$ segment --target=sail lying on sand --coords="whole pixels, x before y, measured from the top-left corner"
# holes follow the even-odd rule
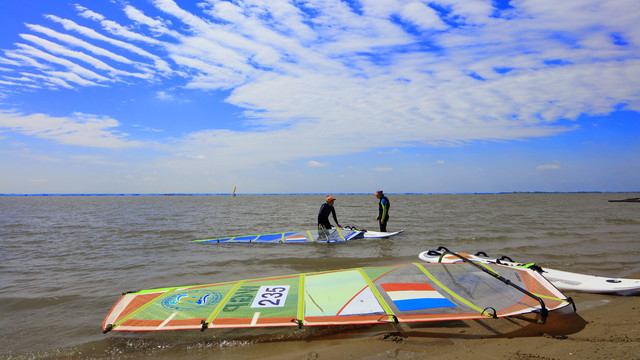
[[[126,293],[119,299],[103,322],[103,331],[153,331],[162,330],[291,326],[388,323],[476,319],[488,317],[498,318],[539,311],[540,320],[544,321],[548,312],[565,306],[571,302],[536,271],[491,264],[484,268],[470,264],[457,265],[447,264],[411,263],[405,264],[358,268],[193,286],[175,287]],[[510,280],[505,283],[496,279],[496,274]]]
[[[208,243],[219,243],[223,242],[232,243],[303,243],[326,242],[342,242],[351,240],[358,237],[362,237],[364,231],[347,229],[330,229],[326,230],[310,230],[265,234],[242,236],[230,237],[211,239],[194,240],[191,242]]]

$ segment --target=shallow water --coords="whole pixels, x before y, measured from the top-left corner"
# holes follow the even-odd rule
[[[132,354],[153,354],[156,349],[170,348],[185,357],[245,346],[256,339],[245,340],[248,330],[227,330],[215,334],[186,331],[146,334],[101,333],[102,321],[123,291],[183,285],[191,285],[323,270],[417,261],[418,252],[444,245],[453,250],[468,252],[484,251],[491,255],[507,255],[518,261],[535,262],[552,268],[593,274],[622,277],[640,273],[640,203],[611,203],[606,200],[639,196],[635,194],[580,193],[574,194],[418,195],[388,195],[392,203],[389,231],[404,229],[405,233],[389,239],[355,240],[348,243],[320,244],[232,244],[190,243],[195,239],[310,229],[315,228],[317,212],[325,196],[316,195],[163,196],[0,196],[0,356],[41,357],[108,357]],[[335,206],[340,224],[376,230],[377,200],[373,195],[338,195]],[[269,332],[267,341],[289,340],[288,345],[295,347],[304,339],[341,333],[341,329],[316,329],[302,331],[276,330]]]

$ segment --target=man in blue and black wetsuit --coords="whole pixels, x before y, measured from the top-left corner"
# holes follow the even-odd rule
[[[377,218],[379,222],[381,232],[386,232],[387,223],[389,218],[389,214],[390,204],[389,199],[384,195],[382,190],[378,190],[374,193],[379,200],[379,214]]]
[[[329,221],[329,215],[332,214],[334,220],[338,228],[342,228],[341,227],[338,222],[336,215],[335,210],[333,206],[335,200],[332,196],[328,196],[325,203],[322,204],[318,214],[318,229],[330,229],[333,227]]]

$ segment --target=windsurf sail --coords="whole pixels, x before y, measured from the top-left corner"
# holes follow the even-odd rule
[[[470,261],[479,264],[484,264],[491,263],[514,267],[528,268],[536,271],[540,273],[558,289],[562,291],[576,291],[596,293],[617,293],[628,294],[640,291],[640,279],[617,278],[584,274],[558,270],[540,266],[534,263],[520,263],[513,261],[509,256],[503,256],[499,258],[491,258],[483,251],[478,252],[474,255],[457,252],[453,252],[446,248],[441,246],[436,250],[431,250],[425,251],[419,254],[419,258],[424,261],[436,263],[462,263],[466,261]]]
[[[308,230],[288,232],[229,237],[212,239],[193,240],[192,242],[205,243],[292,243],[341,242],[348,241],[358,237],[362,237],[363,231],[346,229],[330,229],[328,230]]]
[[[538,273],[529,269],[487,264],[485,268],[508,279],[537,298],[503,282],[470,264],[455,265],[451,264],[410,263],[404,264],[358,268],[237,281],[205,285],[174,287],[139,291],[123,294],[103,321],[103,331],[156,331],[161,330],[235,328],[392,323],[476,319],[490,317],[497,318],[537,312],[543,321],[546,314],[542,309],[553,310],[569,305],[569,300]]]
[[[232,197],[235,197],[236,195],[236,186],[234,186],[234,191],[233,189]]]

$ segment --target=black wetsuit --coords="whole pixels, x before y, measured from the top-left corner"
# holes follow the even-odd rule
[[[331,229],[332,227],[329,221],[329,215],[332,214],[333,218],[336,223],[336,226],[341,227],[338,223],[334,207],[325,202],[321,206],[318,215],[318,224],[319,228],[326,229]]]
[[[382,232],[386,232],[387,230],[386,228],[389,217],[389,213],[390,205],[389,199],[385,196],[383,195],[379,203],[379,215],[380,231]]]

